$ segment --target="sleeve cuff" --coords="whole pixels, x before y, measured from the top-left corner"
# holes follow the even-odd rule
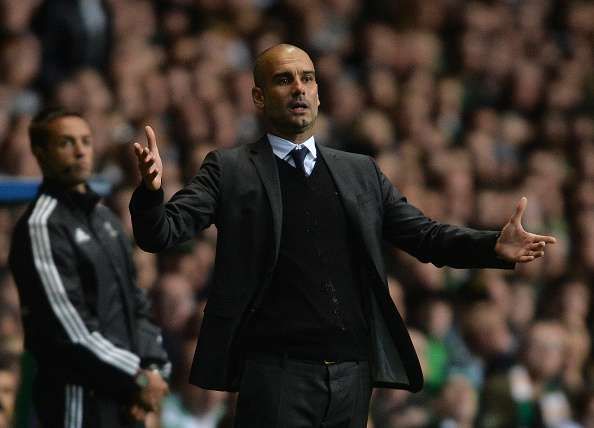
[[[515,267],[515,263],[504,260],[498,257],[495,251],[495,246],[498,239],[499,239],[500,233],[499,231],[488,232],[493,236],[486,240],[485,253],[490,255],[489,258],[493,260],[493,263],[488,267],[492,268],[505,269],[509,269],[513,270]]]
[[[135,190],[131,198],[130,205],[130,211],[132,212],[145,211],[150,210],[163,204],[164,196],[164,192],[162,187],[156,191],[152,191],[146,188],[146,187],[142,182]]]

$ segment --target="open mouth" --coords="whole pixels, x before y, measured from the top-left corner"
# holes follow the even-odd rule
[[[296,102],[291,102],[289,105],[289,110],[294,113],[304,113],[309,108],[307,103],[299,101],[294,101]]]

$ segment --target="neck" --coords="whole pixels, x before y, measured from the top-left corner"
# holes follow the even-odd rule
[[[49,177],[45,177],[45,181],[46,180],[52,183],[57,186],[62,187],[65,191],[69,192],[86,193],[87,189],[86,182],[83,182],[74,184],[70,183],[66,183],[55,178]]]
[[[313,127],[311,127],[306,130],[302,132],[296,133],[291,133],[282,131],[270,126],[267,128],[267,132],[287,140],[295,144],[301,144],[306,141],[313,136]]]

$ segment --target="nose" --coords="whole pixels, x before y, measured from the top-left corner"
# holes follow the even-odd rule
[[[88,153],[89,149],[89,145],[84,142],[80,140],[77,140],[74,146],[75,155],[80,158],[81,157],[83,157]]]
[[[304,94],[305,92],[305,86],[301,80],[300,78],[296,78],[293,83],[293,85],[292,92],[295,94]]]

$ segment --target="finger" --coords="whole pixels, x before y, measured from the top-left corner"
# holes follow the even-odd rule
[[[137,156],[137,158],[139,162],[140,163],[144,162],[144,160],[146,157],[147,153],[144,148],[141,147],[138,151],[135,146],[135,152]]]
[[[133,418],[137,421],[143,421],[146,417],[146,411],[140,407],[138,406],[134,406],[130,409],[130,413]]]
[[[545,248],[546,244],[544,241],[538,241],[540,242],[533,243],[528,246],[528,249],[531,251],[539,251]]]
[[[527,252],[525,255],[529,256],[533,256],[534,258],[538,258],[544,256],[544,251],[529,251],[531,252]]]
[[[160,398],[156,398],[152,401],[151,406],[151,411],[158,412],[160,408]]]
[[[142,154],[143,148],[139,143],[133,143],[133,147],[135,152],[137,156],[140,156]]]
[[[533,241],[539,241],[544,242],[547,244],[555,244],[556,242],[556,238],[552,236],[538,235],[533,235],[532,238]]]
[[[522,263],[530,262],[534,260],[534,256],[526,255],[519,257],[519,262]]]
[[[147,138],[149,150],[152,152],[158,152],[158,151],[155,134],[151,126],[146,125],[148,126],[145,126],[145,131]]]
[[[145,152],[142,146],[139,145],[134,147],[134,151],[137,158],[139,162],[143,160],[145,156]]]
[[[153,159],[149,159],[151,160],[143,160],[139,162],[141,170],[144,174],[145,174],[152,168],[155,163]]]
[[[144,422],[146,418],[147,414],[147,412],[143,411],[137,414],[133,415],[133,418],[138,422]]]
[[[521,198],[511,219],[511,222],[515,223],[517,225],[521,225],[521,220],[527,205],[527,199],[525,196]]]
[[[149,169],[155,162],[154,157],[151,155],[146,155],[141,161],[142,166],[146,169]]]
[[[143,160],[146,160],[151,154],[150,150],[149,149],[145,147],[144,149],[143,147],[142,156]]]

